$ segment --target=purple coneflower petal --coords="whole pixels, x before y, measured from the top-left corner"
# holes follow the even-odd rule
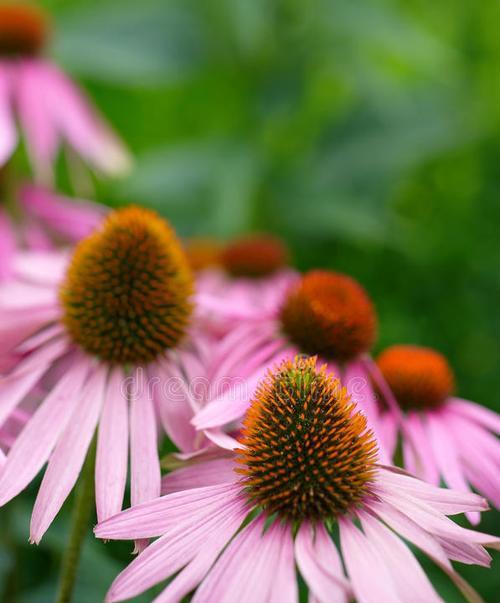
[[[123,571],[113,583],[105,601],[118,601],[130,598],[140,593],[178,571],[191,561],[206,547],[211,551],[211,562],[215,560],[217,554],[227,541],[229,530],[229,538],[239,526],[243,518],[241,502],[234,500],[232,504],[227,504],[211,514],[201,522],[180,523],[175,525],[160,538],[148,547]],[[221,532],[226,539],[221,540]]]
[[[406,545],[389,529],[368,513],[362,511],[360,515],[362,526],[366,536],[378,552],[396,587],[400,603],[442,603],[442,599],[438,596],[420,565]]]
[[[259,383],[267,373],[268,367],[264,366],[257,371],[247,379],[237,381],[232,385],[218,398],[211,402],[196,415],[192,421],[193,425],[199,430],[217,427],[236,420],[242,417],[248,408],[254,392]]]
[[[159,417],[165,431],[177,447],[184,452],[193,451],[196,440],[201,436],[190,422],[194,415],[193,407],[194,403],[191,399],[189,388],[179,371],[173,364],[158,363],[158,370],[152,370],[156,375],[160,375],[160,392],[155,392],[155,398],[157,402]]]
[[[237,495],[241,488],[238,484],[224,484],[199,488],[189,491],[173,493],[132,507],[112,517],[97,525],[94,531],[97,537],[105,539],[139,539],[157,537],[167,532],[171,527],[194,517],[203,517],[223,508],[231,498]]]
[[[0,165],[3,165],[11,156],[17,144],[17,132],[14,118],[12,114],[10,97],[11,93],[10,84],[11,73],[8,65],[3,62],[0,65],[0,130],[1,134],[0,139]]]
[[[189,489],[225,483],[230,483],[235,481],[239,478],[235,471],[234,460],[223,458],[221,459],[215,459],[185,467],[172,472],[162,478],[162,495],[164,495]]]
[[[297,534],[295,541],[295,555],[298,567],[311,592],[313,592],[319,601],[335,600],[339,603],[346,603],[350,599],[351,588],[342,571],[338,552],[333,542],[323,526],[319,523],[314,530],[310,524],[306,523],[302,525]]]
[[[121,510],[126,483],[128,456],[128,408],[126,396],[122,389],[124,377],[123,371],[117,368],[110,375],[99,425],[96,460],[95,484],[96,490],[96,505],[98,521],[102,521],[115,514]]]
[[[274,579],[272,583],[271,590],[268,600],[269,603],[279,603],[285,601],[293,603],[299,601],[298,589],[295,572],[294,549],[294,542],[288,526],[281,525],[275,529],[280,531],[281,540],[279,558],[274,568]]]
[[[38,543],[60,509],[75,483],[82,467],[97,424],[103,402],[106,374],[104,369],[98,368],[88,381],[84,390],[78,398],[77,406],[60,438],[56,447],[51,457],[36,499],[31,520],[30,539],[33,543]]]
[[[110,174],[116,174],[126,172],[130,166],[130,159],[124,147],[91,107],[83,92],[79,90],[63,72],[58,69],[55,65],[38,61],[37,68],[43,71],[43,76],[46,87],[46,92],[53,108],[52,121],[57,124],[58,130],[69,142],[76,151],[99,169]]]
[[[361,603],[400,603],[400,600],[390,575],[377,550],[369,539],[348,519],[342,518],[339,522],[342,552],[348,574],[350,578],[356,600]]]
[[[60,339],[46,345],[33,353],[21,362],[13,373],[0,378],[0,426],[4,423],[10,414],[34,386],[55,359],[63,353],[67,345],[66,340]]]
[[[447,485],[456,490],[465,492],[470,491],[470,487],[465,477],[461,462],[459,456],[459,451],[446,423],[446,419],[443,420],[439,412],[427,413],[427,428],[429,435],[429,439],[433,453],[435,459],[439,469]],[[476,524],[480,522],[480,515],[476,512],[467,512],[466,515],[471,523]]]
[[[50,251],[23,251],[22,253],[18,253],[14,263],[17,277],[25,281],[47,287],[54,291],[54,287],[58,286],[63,279],[68,265],[68,256],[66,253]]]
[[[450,407],[459,414],[472,420],[480,424],[498,434],[500,434],[500,415],[489,409],[473,402],[457,398],[453,398],[447,403]]]
[[[447,556],[451,559],[467,564],[476,564],[485,567],[489,567],[491,562],[491,557],[487,551],[480,545],[462,542],[458,545],[455,541],[449,540],[443,537],[436,537],[437,542],[440,544]]]
[[[398,472],[385,467],[383,470],[379,472],[376,489],[377,493],[381,488],[390,494],[408,498],[420,500],[431,505],[436,510],[447,515],[452,515],[461,513],[465,511],[483,511],[488,509],[488,503],[480,496],[471,492],[460,492],[437,487],[422,481],[418,480],[403,472]]]
[[[83,360],[65,374],[50,393],[45,398],[15,441],[0,476],[0,505],[5,504],[25,488],[37,474],[45,463],[78,402],[78,395],[89,369],[89,363]]]
[[[208,439],[218,447],[222,449],[227,451],[231,451],[236,449],[240,446],[237,439],[229,434],[225,433],[222,429],[216,428],[204,430],[204,433]]]
[[[12,275],[12,264],[15,256],[16,242],[12,224],[3,209],[0,209],[0,283]]]
[[[157,423],[153,401],[150,396],[148,384],[140,375],[138,370],[134,381],[139,389],[138,393],[132,396],[130,402],[130,446],[131,468],[131,504],[134,505],[158,497],[161,489],[161,474],[157,446]]]
[[[275,567],[280,555],[280,538],[277,526],[273,525],[268,530],[263,539],[264,518],[256,518],[236,535],[233,541],[229,544],[208,575],[197,590],[192,600],[193,603],[233,603],[237,601],[241,603],[252,603],[256,601],[267,601],[272,589]],[[257,575],[259,580],[254,580]]]
[[[412,453],[414,457],[415,469],[415,475],[436,486],[440,484],[440,475],[429,439],[422,422],[422,418],[415,412],[409,412],[406,420],[407,436],[411,441],[411,453],[408,450],[407,455]]]
[[[99,224],[105,216],[106,211],[104,207],[99,204],[67,198],[42,187],[24,184],[20,191],[20,201],[30,214],[58,233],[64,235],[71,241],[77,241],[91,233]]]
[[[39,67],[39,61],[24,60],[20,63],[17,73],[17,84],[16,91],[19,116],[27,142],[28,149],[32,163],[39,178],[46,183],[52,179],[52,167],[56,154],[59,141],[58,133],[51,115],[50,100],[47,95],[46,84],[43,71]]]

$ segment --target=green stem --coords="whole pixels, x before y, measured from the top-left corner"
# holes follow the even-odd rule
[[[82,548],[87,532],[94,503],[94,483],[96,444],[95,437],[88,451],[86,460],[79,479],[75,495],[71,526],[71,530],[67,548],[62,561],[58,592],[55,603],[71,603]]]

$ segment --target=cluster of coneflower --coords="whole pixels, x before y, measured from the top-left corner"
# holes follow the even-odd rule
[[[476,525],[489,502],[500,507],[500,417],[488,409],[454,396],[454,376],[445,358],[433,349],[395,344],[374,359],[369,355],[377,335],[376,309],[362,286],[349,276],[325,270],[295,272],[284,244],[269,236],[256,235],[224,244],[209,239],[181,243],[169,222],[150,210],[135,206],[108,212],[103,206],[71,201],[37,185],[9,192],[9,205],[0,206],[0,443],[3,449],[0,470],[0,506],[9,503],[46,467],[33,510],[29,540],[38,544],[74,487],[95,493],[96,538],[133,540],[137,555],[109,587],[107,602],[126,600],[168,579],[156,603],[179,602],[189,595],[195,603],[298,602],[298,572],[316,603],[430,603],[442,601],[419,564],[411,543],[443,569],[471,603],[482,600],[453,567],[451,561],[489,566],[490,558],[484,547],[500,547],[499,538],[460,526],[447,516],[463,513]],[[44,16],[31,6],[0,4],[0,162],[7,164],[16,147],[20,123],[38,180],[50,183],[57,150],[62,140],[97,168],[117,170],[125,166],[126,152],[71,82],[42,56],[48,30]],[[63,573],[59,602],[70,600],[74,566]],[[161,459],[158,453],[167,438],[177,451]],[[10,165],[0,176],[6,196]],[[77,499],[76,520],[83,515],[82,496]]]

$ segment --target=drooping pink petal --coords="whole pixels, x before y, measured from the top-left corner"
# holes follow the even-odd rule
[[[60,284],[64,277],[70,258],[69,254],[59,251],[24,251],[17,254],[15,260],[15,271],[18,278],[33,284],[45,286],[51,289]]]
[[[233,482],[237,480],[238,476],[235,471],[235,464],[231,459],[221,458],[186,466],[170,473],[162,478],[162,495],[166,495],[171,493],[189,489],[225,483]]]
[[[388,504],[371,501],[369,505],[371,510],[388,525],[405,538],[419,548],[445,572],[460,590],[469,603],[483,603],[482,599],[477,593],[454,569],[451,564],[438,539],[424,529],[415,521],[405,514]]]
[[[16,349],[17,352],[24,354],[32,351],[40,347],[46,343],[60,335],[64,332],[64,325],[57,323],[49,326],[24,341]]]
[[[375,424],[378,412],[376,398],[367,373],[362,363],[358,361],[348,363],[344,370],[342,382],[347,389],[351,396],[352,401],[356,403],[360,409],[364,411],[369,419],[371,418],[373,424]]]
[[[204,430],[205,437],[220,448],[227,451],[233,451],[241,446],[240,445],[237,439],[231,435],[218,428],[211,429]]]
[[[485,567],[489,567],[491,562],[491,558],[487,551],[480,545],[470,543],[453,541],[439,536],[436,539],[442,547],[447,556],[451,559],[467,564],[479,565]]]
[[[211,372],[210,375],[212,381],[223,379],[229,375],[238,375],[244,366],[249,357],[256,353],[256,352],[276,337],[273,328],[254,328],[256,326],[245,324],[238,328],[238,327],[228,333],[222,341],[218,342],[210,367]]]
[[[291,603],[297,603],[299,599],[294,558],[294,543],[289,525],[284,524],[276,528],[281,531],[281,538],[279,558],[274,568],[274,578],[271,585],[271,591],[268,599],[269,603],[281,603],[283,600]]]
[[[465,478],[460,459],[459,450],[446,425],[446,421],[439,412],[428,413],[426,418],[428,434],[433,454],[439,469],[446,483],[449,487],[459,491],[470,491],[470,488]],[[477,512],[467,512],[467,516],[471,523],[477,524],[481,518]]]
[[[50,393],[46,397],[15,441],[0,475],[0,505],[5,504],[26,487],[37,474],[47,460],[59,436],[65,428],[68,420],[77,404],[82,386],[89,368],[88,362],[82,357],[80,362],[68,371]]]
[[[367,537],[354,525],[350,519],[342,518],[339,522],[342,553],[357,603],[400,603],[393,581],[382,560],[379,553]]]
[[[106,602],[114,602],[130,598],[141,593],[157,583],[174,574],[191,561],[206,548],[210,552],[209,559],[212,563],[220,551],[227,542],[227,532],[231,536],[238,528],[244,517],[239,501],[233,501],[209,516],[202,522],[190,522],[186,525],[182,524],[175,525],[160,538],[144,550],[118,577],[113,583],[106,597]]]
[[[10,414],[30,391],[49,367],[52,362],[65,351],[67,344],[65,340],[60,339],[48,344],[31,354],[18,364],[14,372],[6,376],[0,378],[0,426],[4,423]]]
[[[49,183],[52,179],[53,165],[59,142],[59,138],[54,120],[51,115],[47,90],[48,83],[44,77],[43,68],[38,60],[24,60],[17,66],[16,91],[16,98],[20,121],[27,140],[28,149],[32,163],[39,179]]]
[[[448,405],[455,411],[465,417],[471,419],[498,434],[500,434],[500,415],[489,409],[473,402],[457,398],[453,398],[449,400]]]
[[[394,496],[400,496],[412,500],[417,499],[429,504],[436,510],[446,515],[452,515],[468,511],[484,511],[488,509],[487,502],[480,496],[471,492],[461,492],[437,487],[417,479],[407,474],[397,472],[388,468],[381,468],[377,477],[377,490],[381,488]]]
[[[79,154],[96,167],[104,172],[115,175],[127,172],[131,163],[129,155],[124,146],[91,106],[84,94],[71,81],[68,77],[53,64],[39,62],[38,68],[43,70],[43,76],[45,84],[45,91],[51,104],[53,111],[51,118],[61,134]]]
[[[48,528],[75,484],[86,457],[87,451],[95,431],[102,405],[106,378],[106,370],[99,367],[89,379],[85,388],[78,400],[77,406],[58,442],[56,447],[51,457],[36,499],[31,520],[30,535],[30,540],[38,544],[45,532]]]
[[[14,310],[36,309],[40,307],[52,307],[56,306],[58,302],[57,291],[46,287],[37,286],[33,284],[12,280],[3,284],[0,290],[0,308],[5,311]]]
[[[225,545],[229,542],[239,526],[241,525],[246,513],[246,509],[240,509],[240,511],[236,510],[236,513],[226,514],[223,521],[217,527],[206,540],[203,547],[192,561],[186,566],[157,598],[152,603],[176,603],[196,587],[204,577]]]
[[[2,348],[1,353],[13,352],[24,340],[55,321],[60,317],[60,309],[56,306],[47,306],[49,307],[14,309],[0,309],[0,340],[2,343]]]
[[[498,541],[495,537],[471,530],[463,528],[438,511],[432,506],[416,498],[412,499],[381,490],[376,493],[383,501],[397,509],[420,525],[425,530],[434,535],[442,537],[459,542],[463,541],[486,545],[494,548]]]
[[[451,411],[446,414],[446,421],[457,448],[460,452],[460,458],[466,478],[476,490],[488,498],[496,507],[500,507],[500,442],[496,437],[480,425]]]
[[[12,275],[12,265],[16,248],[16,243],[13,226],[7,215],[1,207],[0,209],[0,282],[7,280]],[[0,124],[0,132],[2,131]]]
[[[186,452],[193,451],[197,448],[196,444],[203,440],[203,435],[198,433],[190,421],[194,417],[193,405],[189,388],[190,386],[171,362],[169,366],[160,363],[156,371],[150,371],[160,377],[159,388],[155,389],[154,394],[162,427],[180,451]]]
[[[17,134],[15,122],[11,106],[11,83],[12,75],[9,64],[2,60],[0,63],[0,165],[5,164],[11,156],[17,144]]]
[[[95,480],[97,517],[100,522],[119,512],[122,507],[127,475],[128,449],[128,406],[126,397],[122,387],[124,376],[123,371],[117,368],[110,375],[99,425],[97,447]]]
[[[393,507],[382,502],[371,501],[368,508],[379,518],[395,531],[424,552],[448,572],[452,572],[453,568],[440,544],[435,537],[428,532],[412,519],[405,514]]]
[[[316,535],[311,524],[304,523],[298,531],[295,541],[295,555],[298,567],[311,592],[321,601],[335,600],[339,603],[347,602],[350,598],[351,588],[342,571],[338,552],[333,542],[322,524],[316,525]]]
[[[267,373],[268,369],[265,365],[247,379],[238,380],[217,399],[210,402],[193,418],[192,423],[198,429],[202,430],[221,426],[236,420],[242,417],[248,408],[249,404],[259,383]]]
[[[240,531],[223,553],[194,595],[192,603],[249,603],[257,601],[267,601],[272,588],[273,576],[273,569],[279,557],[279,535],[274,525],[263,534],[264,522],[263,518],[257,518]]]
[[[154,499],[160,495],[161,483],[161,474],[157,443],[157,425],[154,406],[147,383],[140,368],[135,373],[135,382],[139,386],[137,391],[130,399],[130,447],[131,469],[131,504],[135,505],[148,500]]]
[[[24,184],[19,193],[20,202],[30,215],[35,217],[58,234],[66,237],[71,241],[76,242],[91,233],[100,223],[105,216],[106,210],[103,206],[91,202],[72,199],[56,194],[48,189],[38,186]]]
[[[437,594],[420,565],[408,548],[394,533],[369,514],[361,511],[360,515],[362,526],[367,538],[378,552],[394,583],[401,603],[442,603],[442,599]]]
[[[219,484],[170,494],[132,507],[98,524],[94,530],[96,537],[104,539],[121,540],[132,540],[157,537],[165,533],[174,525],[182,521],[191,521],[193,517],[204,517],[208,513],[214,513],[239,494],[241,487],[237,484]]]
[[[416,412],[411,412],[407,414],[406,423],[406,437],[412,439],[411,452],[414,457],[415,471],[412,471],[419,477],[432,484],[437,485],[440,483],[440,475],[429,438],[423,426],[421,417]]]
[[[398,426],[396,418],[390,412],[386,412],[379,417],[379,434],[385,450],[390,459],[393,458],[397,443]]]

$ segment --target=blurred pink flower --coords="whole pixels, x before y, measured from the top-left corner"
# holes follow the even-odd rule
[[[100,204],[85,200],[73,199],[56,193],[40,186],[26,184],[20,188],[19,202],[27,217],[49,233],[58,243],[74,243],[90,234],[100,223],[108,212],[108,208]]]
[[[46,15],[37,6],[15,3],[1,3],[0,8],[0,133],[0,165],[7,162],[18,144],[17,119],[26,139],[29,153],[36,175],[44,181],[50,181],[57,152],[62,143],[66,143],[94,167],[106,173],[117,174],[127,170],[131,162],[126,149],[93,108],[84,94],[55,64],[42,56],[50,31]]]
[[[484,547],[500,548],[499,538],[462,528],[446,517],[468,510],[481,511],[488,507],[478,495],[436,488],[391,467],[377,465],[373,436],[365,430],[366,418],[355,411],[344,389],[323,370],[318,372],[313,359],[283,363],[260,387],[247,416],[241,446],[233,458],[215,460],[191,466],[171,474],[172,491],[180,486],[184,489],[139,505],[102,522],[94,529],[97,537],[105,539],[156,539],[114,580],[105,601],[112,603],[132,598],[164,580],[172,578],[153,603],[176,603],[196,588],[192,603],[224,603],[260,601],[298,603],[296,565],[310,590],[310,601],[335,601],[346,603],[354,598],[359,603],[442,602],[404,539],[421,550],[449,575],[471,603],[482,599],[455,571],[450,560],[489,567],[490,558]],[[338,527],[341,547],[336,546],[330,532]]]
[[[433,484],[439,484],[441,477],[449,487],[461,491],[468,491],[473,487],[500,509],[500,443],[495,434],[500,434],[500,416],[494,412],[477,404],[453,396],[454,376],[444,356],[429,348],[407,345],[399,345],[388,348],[377,359],[378,366],[386,382],[392,389],[393,396],[403,412],[402,446],[404,466],[412,473]],[[378,421],[391,426],[388,431],[394,435],[386,444],[391,458],[396,450],[398,425],[401,421],[401,414],[397,417],[384,403],[383,395],[379,407]],[[479,522],[479,514],[471,512],[466,514],[472,523]]]
[[[7,279],[11,274],[14,255],[17,249],[49,250],[61,245],[76,242],[90,233],[101,222],[108,211],[106,207],[88,201],[76,200],[56,194],[50,190],[36,185],[23,185],[20,189],[18,195],[18,214],[15,221],[11,219],[5,210],[0,207],[0,282]]]
[[[239,313],[226,312],[226,308],[240,309],[253,315],[268,314],[273,311],[290,285],[298,278],[296,272],[288,266],[289,252],[281,240],[269,234],[252,234],[234,240],[224,245],[211,239],[192,239],[186,243],[186,250],[192,267],[196,274],[196,287],[199,299],[203,301],[202,307],[205,327],[218,336],[223,336],[233,330],[239,323]]]
[[[38,402],[34,412],[13,444],[0,475],[0,505],[7,503],[29,484],[47,462],[47,468],[35,503],[31,525],[31,540],[38,543],[75,484],[98,424],[96,471],[96,502],[98,518],[102,520],[121,510],[126,480],[128,448],[130,440],[131,502],[135,504],[159,496],[161,479],[157,445],[158,430],[161,423],[154,384],[174,378],[176,387],[184,384],[185,366],[193,375],[203,359],[203,337],[190,336],[192,277],[185,257],[172,229],[156,213],[132,207],[111,212],[101,227],[78,245],[72,255],[52,252],[24,252],[15,255],[11,279],[0,287],[0,321],[1,355],[7,357],[11,366],[0,379],[0,429],[29,398],[35,396]],[[171,400],[172,410],[168,426],[175,434],[176,424],[186,407]],[[39,387],[46,395],[35,395]]]
[[[382,460],[386,461],[385,440],[392,438],[392,433],[383,433],[381,424],[375,421],[377,414],[375,395],[372,388],[373,379],[384,389],[383,381],[368,353],[376,337],[377,321],[374,307],[366,292],[354,279],[342,274],[324,270],[314,270],[301,277],[285,278],[282,286],[274,288],[270,283],[266,307],[255,303],[242,286],[240,298],[199,293],[197,299],[202,312],[214,312],[238,325],[223,340],[214,352],[216,364],[232,374],[237,372],[236,366],[243,366],[253,371],[240,389],[239,395],[232,389],[213,400],[202,409],[193,420],[194,425],[220,446],[234,448],[235,442],[226,436],[221,437],[221,428],[239,421],[248,408],[251,397],[268,366],[301,353],[315,355],[328,364],[330,371],[343,381],[355,401],[368,417],[370,425],[376,432]],[[394,429],[392,423],[387,428]]]

